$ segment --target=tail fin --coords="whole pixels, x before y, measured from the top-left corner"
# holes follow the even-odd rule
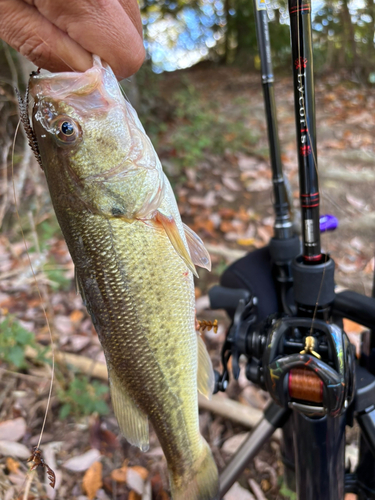
[[[206,442],[202,437],[203,447],[201,458],[193,465],[193,470],[187,471],[186,478],[178,478],[178,485],[174,480],[173,476],[171,474],[170,477],[172,496],[173,500],[219,500],[219,487],[218,470],[210,449]]]

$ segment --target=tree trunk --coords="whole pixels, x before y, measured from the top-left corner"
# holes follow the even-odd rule
[[[344,36],[346,44],[344,46],[349,57],[349,68],[353,70],[357,70],[357,54],[355,38],[354,27],[351,20],[351,17],[348,6],[348,0],[343,0],[342,5],[342,17],[344,28]]]

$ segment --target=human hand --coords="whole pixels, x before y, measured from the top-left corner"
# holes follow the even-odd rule
[[[142,25],[137,0],[0,0],[0,37],[39,67],[55,72],[74,70],[84,71],[92,67],[92,53],[96,54],[111,66],[118,79],[123,79],[135,73],[143,62],[145,53],[142,38]]]

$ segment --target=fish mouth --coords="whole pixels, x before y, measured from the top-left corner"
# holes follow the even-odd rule
[[[103,64],[99,56],[93,55],[93,67],[84,72],[71,72],[34,74],[30,78],[29,87],[29,91],[35,102],[47,101],[54,103],[63,102],[73,107],[81,114],[85,115],[95,110],[107,111],[109,107],[121,102],[122,96],[116,77],[110,67],[105,63]]]

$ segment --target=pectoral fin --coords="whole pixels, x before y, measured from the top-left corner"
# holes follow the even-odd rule
[[[149,448],[149,435],[148,418],[135,404],[121,383],[112,370],[109,370],[109,375],[111,395],[114,411],[119,424],[120,429],[127,441],[133,445],[139,447],[143,451],[147,451]]]
[[[198,376],[197,380],[198,386],[198,391],[204,396],[208,399],[211,399],[214,390],[215,378],[211,360],[209,356],[208,352],[203,340],[199,334],[197,335],[198,347]]]
[[[200,267],[205,268],[209,271],[211,271],[211,261],[210,256],[201,239],[193,230],[183,223],[183,226],[191,257],[194,264]]]
[[[164,214],[158,210],[156,213],[155,219],[162,225],[168,237],[174,248],[178,254],[183,260],[191,272],[197,277],[199,277],[195,268],[194,264],[184,243],[182,239],[175,221],[173,217],[168,215]]]

